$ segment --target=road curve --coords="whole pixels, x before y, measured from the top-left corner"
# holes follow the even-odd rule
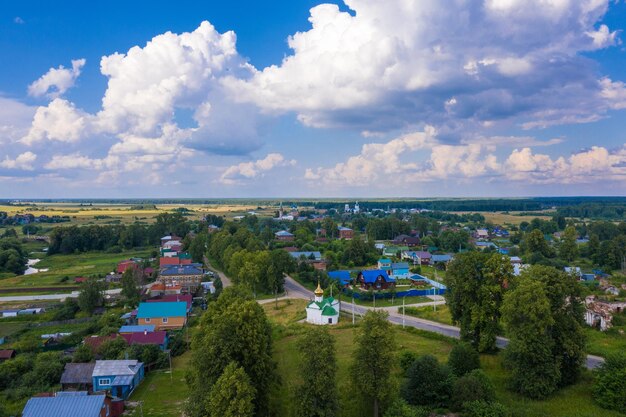
[[[407,326],[431,332],[458,339],[460,338],[460,329],[457,327],[439,323],[415,317],[403,315],[399,313],[394,309],[387,309],[389,316],[389,321],[394,324]],[[285,278],[285,288],[287,291],[287,296],[294,298],[301,298],[309,300],[313,298],[314,294],[309,290],[287,275]],[[350,314],[354,311],[355,315],[363,315],[369,310],[373,310],[373,307],[369,307],[357,305],[350,302],[341,302],[341,310]],[[594,369],[601,365],[604,361],[602,357],[591,355],[587,355],[586,362],[587,369]],[[509,341],[503,337],[497,337],[496,344],[497,348],[502,348],[506,347]]]

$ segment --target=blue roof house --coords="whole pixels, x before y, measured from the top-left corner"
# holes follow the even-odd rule
[[[378,269],[389,270],[391,269],[392,262],[390,259],[386,258],[380,258],[377,263]]]
[[[113,396],[124,399],[128,398],[132,392],[144,378],[144,364],[136,360],[97,360],[92,375],[94,392],[103,391],[110,391]]]
[[[396,283],[394,278],[389,276],[386,271],[382,270],[362,270],[357,277],[357,281],[360,282],[362,288],[365,289],[370,289],[370,288],[379,290],[384,289],[391,287],[395,287]]]
[[[350,272],[346,270],[339,270],[335,271],[329,271],[327,276],[331,279],[339,282],[341,286],[346,286],[350,284],[351,282]]]
[[[400,262],[402,263],[393,263],[391,266],[391,275],[396,276],[408,276],[409,272],[409,264],[405,262]]]
[[[108,405],[105,400],[105,395],[89,395],[85,392],[73,392],[72,395],[59,395],[59,393],[54,397],[36,397],[29,399],[24,408],[22,414],[23,417],[99,417],[102,415],[110,415]]]
[[[121,326],[118,332],[121,334],[124,333],[135,333],[154,332],[155,330],[155,325],[123,325],[125,326]]]

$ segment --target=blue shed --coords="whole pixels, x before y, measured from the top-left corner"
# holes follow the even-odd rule
[[[124,399],[128,398],[132,392],[144,378],[144,364],[136,360],[97,360],[92,376],[94,391],[110,391],[113,396]]]

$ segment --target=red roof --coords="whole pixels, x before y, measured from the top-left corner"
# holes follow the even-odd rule
[[[173,265],[179,265],[180,260],[179,259],[178,257],[161,257],[159,261],[160,262],[160,266]]]
[[[104,336],[90,336],[85,338],[84,340],[84,344],[90,347],[93,352],[97,351],[102,344],[107,341],[116,339],[119,335],[115,334],[110,334],[112,335]]]
[[[15,350],[0,350],[0,359],[4,360],[12,358],[15,356]]]
[[[87,281],[87,278],[85,277],[77,277],[73,280],[77,283],[82,283]]]
[[[172,302],[183,301],[187,303],[187,310],[190,310],[192,305],[192,294],[168,294],[156,299],[151,299],[146,302]]]
[[[144,344],[161,345],[165,343],[166,335],[166,331],[156,331],[152,332],[142,332],[126,333],[121,335],[128,343],[129,345],[136,344]]]
[[[139,267],[135,261],[129,260],[125,260],[120,262],[119,262],[117,266],[117,273],[123,273],[130,267],[135,268]]]

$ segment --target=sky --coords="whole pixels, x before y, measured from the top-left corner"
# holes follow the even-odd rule
[[[626,1],[616,0],[348,0],[326,3],[307,0],[217,2],[175,1],[109,1],[105,2],[4,0],[0,12],[0,198],[317,197],[458,197],[626,195]]]

